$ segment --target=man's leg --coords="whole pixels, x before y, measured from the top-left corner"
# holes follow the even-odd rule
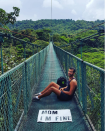
[[[61,87],[57,84],[53,82],[52,82],[40,93],[42,94],[47,91],[47,90],[53,86],[54,87],[59,90],[59,87]]]
[[[61,93],[61,91],[60,90],[56,88],[51,86],[51,87],[47,89],[49,90],[47,90],[42,94],[38,96],[39,99],[43,97],[48,96],[53,92],[57,95],[59,96]]]

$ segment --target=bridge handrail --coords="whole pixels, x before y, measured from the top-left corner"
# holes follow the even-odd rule
[[[72,54],[71,53],[64,50],[59,47],[58,47],[54,45],[54,46],[58,48],[64,52],[70,55],[78,60],[82,62],[82,61],[86,64],[92,67],[97,70],[104,72],[105,70],[99,67],[92,64],[88,62],[84,61],[78,57]]]
[[[67,76],[68,76],[68,71],[69,67],[74,66],[77,72],[78,73],[75,73],[77,80],[78,86],[77,90],[76,94],[77,93],[80,104],[83,110],[86,115],[89,115],[89,117],[93,124],[96,130],[100,130],[103,131],[104,129],[104,122],[105,124],[104,115],[104,78],[105,70],[96,66],[85,61],[62,49],[58,47],[53,44],[54,46],[55,51]],[[97,92],[97,95],[95,96],[93,92]],[[98,97],[95,97],[97,96],[98,94]],[[94,109],[95,111],[92,110]],[[89,88],[90,87],[92,88]]]
[[[40,78],[41,72],[43,68],[46,58],[49,49],[49,45],[46,47],[38,53],[37,53],[23,62],[12,69],[8,71],[0,76],[0,130],[5,130],[12,131],[16,129],[20,121],[21,117],[22,116],[26,115],[29,109],[31,103],[31,99],[34,91],[36,88]]]
[[[23,54],[24,52],[24,57],[26,60],[26,44],[28,44],[32,46],[33,54],[34,56],[34,52],[35,48],[33,47],[36,47],[37,48],[37,52],[38,52],[38,47],[42,47],[41,46],[34,43],[32,43],[28,41],[26,41],[22,39],[12,36],[11,34],[5,33],[0,32],[0,41],[1,55],[1,65],[2,73],[3,75],[4,71],[3,64],[4,66],[3,59],[2,51],[4,39],[5,37],[9,39],[19,40],[17,41],[21,42],[22,47],[23,45],[24,50]],[[5,49],[5,48],[4,47],[4,49]]]

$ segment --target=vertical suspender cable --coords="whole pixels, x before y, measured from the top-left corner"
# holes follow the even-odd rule
[[[52,29],[52,0],[51,1],[51,31]]]
[[[51,1],[51,22],[52,20],[52,0]],[[51,24],[52,26],[52,23]]]

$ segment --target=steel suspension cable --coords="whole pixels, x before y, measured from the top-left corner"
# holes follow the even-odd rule
[[[52,0],[51,1],[51,31],[52,29]]]
[[[35,39],[33,35],[33,37],[28,35],[24,35],[20,33],[15,32],[7,29],[3,28],[0,27],[0,29],[4,30],[15,33],[15,34],[19,34],[23,36],[26,36],[30,38],[34,38]]]

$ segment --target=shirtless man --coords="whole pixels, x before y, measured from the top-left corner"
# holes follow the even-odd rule
[[[61,87],[57,84],[53,82],[52,82],[41,92],[37,94],[34,95],[36,96],[34,96],[32,101],[37,101],[44,97],[48,96],[53,92],[57,95],[58,99],[65,101],[72,99],[73,96],[77,87],[77,82],[74,76],[75,72],[75,70],[72,66],[70,69],[69,67],[68,74],[69,80],[68,81],[68,85],[67,86],[62,88],[63,87]]]

